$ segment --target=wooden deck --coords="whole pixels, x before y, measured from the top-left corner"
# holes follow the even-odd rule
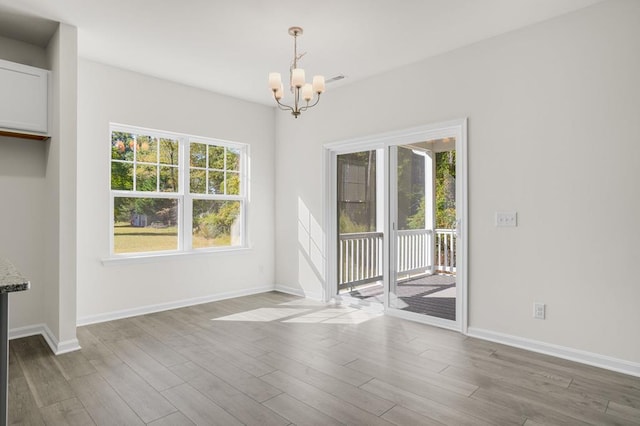
[[[398,309],[455,321],[456,317],[455,275],[431,275],[412,279],[399,283],[396,288],[396,294],[398,298],[396,302]],[[350,296],[365,300],[383,303],[383,286],[381,282],[377,282],[362,286],[350,292],[344,292]]]
[[[271,292],[87,326],[77,329],[82,350],[54,357],[40,335],[10,341],[9,424],[50,425],[283,425],[533,425],[543,424],[640,425],[640,379],[559,359],[472,338],[450,331],[337,305],[327,305],[284,294]]]

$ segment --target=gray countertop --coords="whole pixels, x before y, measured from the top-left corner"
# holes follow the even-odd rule
[[[30,289],[30,282],[20,274],[12,263],[7,259],[0,257],[0,294],[12,292],[24,291]]]

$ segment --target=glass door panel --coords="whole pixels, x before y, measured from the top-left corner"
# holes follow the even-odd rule
[[[369,150],[365,151],[337,155],[337,239],[338,243],[337,252],[337,292],[338,296],[356,298],[362,300],[383,303],[384,299],[383,272],[383,228],[384,224],[383,203],[383,181],[382,150]]]
[[[456,164],[455,137],[448,137],[404,145],[390,146],[390,212],[391,228],[390,252],[391,270],[389,288],[389,308],[453,322],[457,320],[456,254],[457,250],[456,216]]]

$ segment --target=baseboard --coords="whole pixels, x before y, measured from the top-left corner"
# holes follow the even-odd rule
[[[43,335],[44,337],[45,331],[45,324],[38,324],[10,329],[8,335],[10,340],[37,335]]]
[[[606,369],[633,376],[640,377],[640,363],[624,360],[590,352],[562,346],[534,340],[473,327],[468,327],[468,334],[469,336],[498,343],[552,356]]]
[[[238,297],[274,291],[274,286],[265,286],[229,292],[221,293],[200,297],[153,305],[149,305],[135,308],[116,311],[82,317],[77,319],[77,326],[81,326],[103,322],[142,315],[196,305]]]
[[[298,288],[294,288],[282,285],[277,284],[274,290],[280,292],[310,299],[319,301],[323,301],[323,292],[306,292],[302,289]]]
[[[26,337],[37,335],[42,335],[45,341],[55,355],[59,355],[81,349],[81,348],[77,339],[72,339],[60,342],[57,339],[53,333],[46,324],[38,324],[34,325],[22,327],[9,330],[9,340]]]

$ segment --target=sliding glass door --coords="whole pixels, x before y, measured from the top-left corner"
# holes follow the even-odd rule
[[[459,330],[464,330],[466,319],[465,235],[463,227],[466,210],[466,169],[465,120],[419,129],[412,129],[389,136],[374,136],[371,143],[360,140],[354,145],[347,142],[327,150],[331,163],[331,228],[330,249],[333,259],[329,272],[333,285],[328,296],[360,305],[380,304],[390,314]]]

